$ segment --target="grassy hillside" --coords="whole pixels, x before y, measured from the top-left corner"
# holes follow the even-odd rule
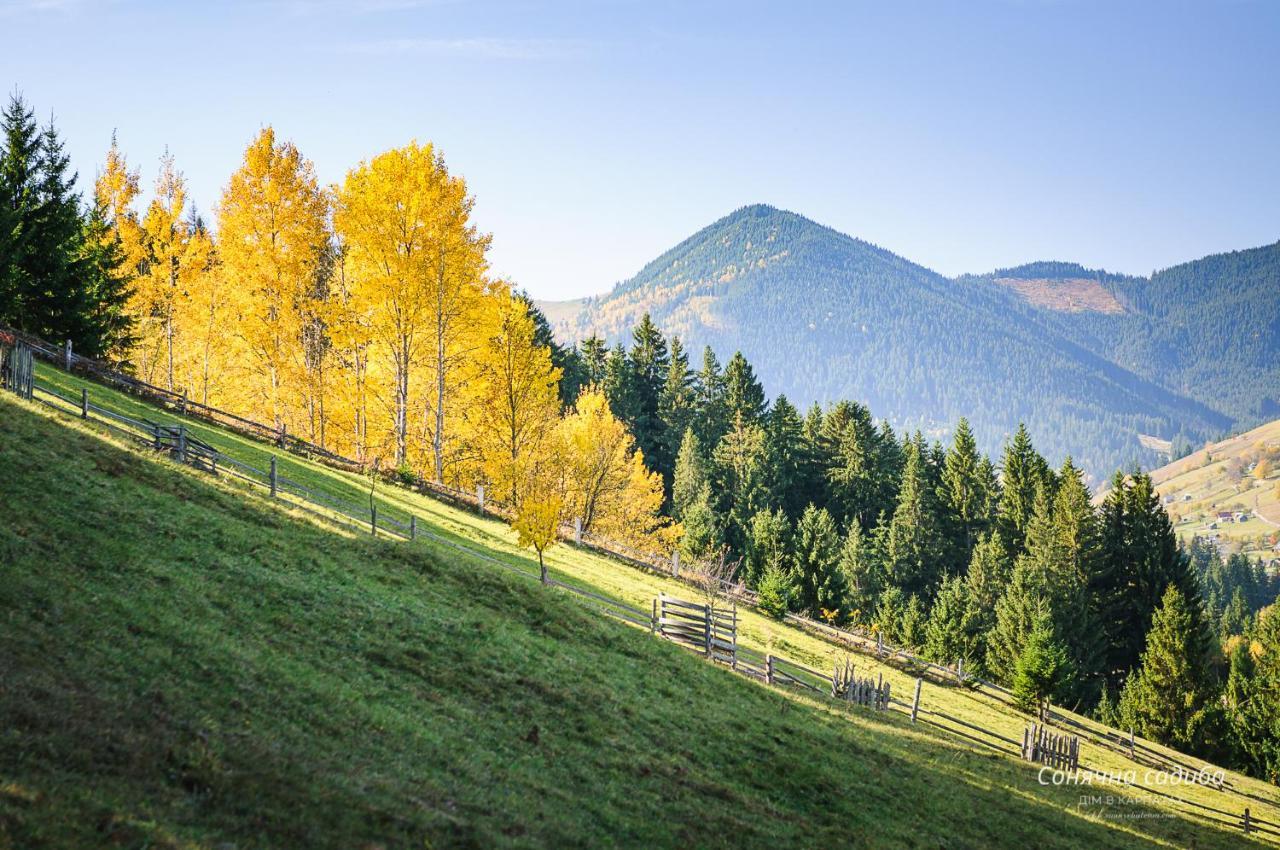
[[[1230,549],[1280,558],[1276,545],[1280,537],[1280,419],[1206,447],[1151,473],[1159,491],[1169,502],[1167,507],[1181,537],[1217,535]],[[1219,512],[1245,513],[1245,520],[1224,521],[1218,518]]]
[[[594,332],[613,340],[625,339],[645,311],[669,334],[679,334],[696,357],[705,343],[714,346],[722,361],[739,348],[749,359],[770,395],[785,394],[803,409],[814,401],[854,398],[903,429],[942,435],[963,415],[969,418],[985,451],[996,451],[1021,420],[1030,424],[1036,442],[1056,465],[1068,453],[1098,480],[1133,460],[1152,466],[1158,457],[1139,442],[1140,433],[1170,438],[1180,431],[1205,435],[1219,433],[1230,421],[1207,407],[1138,376],[1047,325],[1008,287],[977,279],[959,284],[884,250],[788,212],[757,204],[737,211],[678,244],[607,294],[585,301],[579,314],[558,322],[562,335],[577,339]]]
[[[28,506],[0,548],[18,580],[6,580],[0,605],[9,624],[0,651],[3,681],[19,683],[1,693],[3,820],[14,846],[94,845],[97,825],[115,823],[140,847],[149,822],[175,842],[233,835],[242,845],[358,846],[358,839],[403,846],[425,834],[440,844],[598,843],[607,834],[626,844],[810,842],[801,836],[860,836],[884,845],[985,846],[1001,838],[1128,846],[1140,840],[1080,834],[1113,809],[1073,807],[1079,795],[1038,786],[1031,767],[901,719],[780,698],[637,632],[594,620],[565,601],[496,575],[492,563],[440,545],[379,543],[318,528],[230,485],[148,461],[24,415],[8,401],[1,412],[0,463],[13,492],[27,493]],[[377,497],[426,518],[432,530],[529,572],[535,568],[502,526],[401,489]],[[688,588],[570,547],[558,547],[551,558],[556,576],[643,606],[663,589],[688,595]],[[1015,739],[1026,720],[983,693],[929,685],[923,705]],[[828,642],[744,611],[743,642],[825,667],[843,652]],[[1229,846],[1240,834],[1192,824],[1190,810],[1175,805],[1167,819],[1104,821],[1179,846]],[[362,480],[281,455],[281,473],[359,492]],[[338,802],[361,813],[318,812],[314,827],[282,815],[289,807]],[[1203,788],[1184,788],[1186,798],[1238,813],[1242,798]],[[887,674],[899,694],[910,693],[911,675],[857,656],[860,671]],[[1111,751],[1085,746],[1085,763],[1104,771],[1135,766]],[[629,793],[625,786],[656,773],[678,784],[675,790]],[[271,450],[210,429],[205,436],[238,454]],[[556,749],[556,770],[537,759],[554,728],[574,741]],[[94,387],[94,402],[126,409],[140,402]],[[1259,800],[1271,799],[1274,789],[1234,776],[1235,787]],[[960,795],[925,812],[905,803],[927,794]],[[270,791],[252,807],[239,797],[262,787]],[[102,815],[89,824],[69,815],[86,809]],[[597,785],[604,790],[585,803],[576,798]],[[683,795],[685,802],[668,808],[665,794]],[[777,776],[794,789],[775,794]],[[85,741],[104,728],[106,744]],[[1255,800],[1254,813],[1277,819]],[[522,735],[540,743],[521,750]],[[326,740],[309,752],[316,731]],[[616,761],[599,748],[621,749]]]

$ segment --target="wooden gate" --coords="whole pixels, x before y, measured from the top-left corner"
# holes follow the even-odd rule
[[[1024,731],[1022,754],[1024,760],[1040,763],[1052,767],[1073,770],[1078,769],[1079,759],[1079,737],[1063,734],[1051,733],[1044,727],[1032,722]]]
[[[658,601],[657,630],[662,636],[700,652],[717,661],[735,666],[737,653],[736,636],[736,606],[727,609],[662,595]]]
[[[30,400],[33,394],[34,374],[32,350],[26,343],[11,336],[0,334],[0,385],[26,399]]]

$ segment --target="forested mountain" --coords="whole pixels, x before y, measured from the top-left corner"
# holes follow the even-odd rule
[[[1065,263],[1041,263],[996,272],[981,278],[963,278],[967,282],[998,282],[1023,290],[1031,280],[1059,286],[1070,280],[1077,289],[1087,283],[1111,297],[1121,312],[1036,310],[1065,335],[1139,375],[1223,412],[1239,427],[1250,427],[1280,414],[1280,243],[1263,247],[1214,255],[1159,271],[1148,278],[1118,276]]]
[[[595,333],[612,342],[625,339],[644,313],[693,352],[708,344],[725,355],[739,349],[749,358],[770,396],[784,394],[801,406],[844,398],[857,399],[900,429],[942,436],[962,416],[969,417],[982,448],[993,452],[1024,420],[1053,461],[1070,454],[1095,480],[1134,460],[1152,466],[1158,454],[1140,444],[1139,435],[1200,440],[1231,426],[1234,417],[1157,381],[1155,371],[1135,372],[1120,355],[1127,339],[1124,305],[1078,313],[1040,307],[993,275],[951,280],[882,249],[785,211],[759,204],[736,211],[669,250],[606,295],[583,301],[577,312],[549,307],[563,339],[581,339]],[[1116,325],[1073,322],[1079,317],[1118,320]],[[1126,280],[1107,278],[1106,286],[1131,286]],[[1059,277],[1071,271],[1065,264],[1051,264]]]

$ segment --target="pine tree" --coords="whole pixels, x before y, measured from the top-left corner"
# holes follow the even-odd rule
[[[649,467],[670,479],[675,458],[668,449],[668,438],[660,410],[660,403],[670,364],[667,342],[649,314],[645,313],[633,332],[633,343],[628,357],[631,370],[629,415],[625,417]]]
[[[0,115],[0,130],[5,138],[0,153],[0,206],[6,210],[0,236],[0,319],[28,332],[55,341],[70,340],[76,350],[89,354],[100,354],[102,330],[93,325],[97,312],[93,297],[96,285],[92,255],[84,248],[85,231],[75,181],[62,141],[53,125],[38,129],[32,109],[16,93]]]
[[[676,459],[683,440],[694,421],[696,400],[693,383],[693,374],[690,370],[687,356],[679,337],[673,336],[671,340],[668,367],[659,398],[658,413],[663,433],[662,446],[665,457]]]
[[[86,221],[83,239],[85,268],[89,283],[88,297],[89,323],[93,337],[86,352],[91,355],[112,354],[117,360],[124,360],[136,342],[134,318],[127,309],[131,296],[134,279],[123,244],[106,207],[95,201]]]
[[[1168,586],[1172,584],[1181,591],[1198,630],[1204,623],[1198,581],[1188,555],[1180,549],[1172,525],[1149,476],[1137,473],[1130,475],[1117,474],[1103,504],[1099,521],[1099,550],[1097,570],[1092,585],[1107,642],[1106,665],[1113,690],[1139,660],[1146,632]]]
[[[945,454],[938,496],[948,536],[946,557],[949,572],[960,572],[967,563],[980,535],[984,533],[990,521],[989,509],[991,498],[981,456],[967,419],[960,418],[951,448]]]
[[[790,612],[794,601],[795,589],[791,573],[780,556],[768,565],[758,585],[758,604],[761,611],[776,619],[781,620]]]
[[[1120,696],[1118,709],[1122,718],[1140,735],[1179,748],[1194,748],[1201,744],[1206,708],[1212,695],[1207,682],[1207,664],[1204,635],[1183,592],[1171,584],[1167,588],[1152,619],[1139,669],[1126,682]]]
[[[1035,450],[1025,425],[1021,423],[1012,440],[1006,445],[1001,464],[1002,496],[999,506],[997,520],[1006,550],[1014,557],[1022,553],[1025,536],[1033,514],[1037,491],[1046,484],[1043,473],[1045,462]]]
[[[884,565],[884,555],[882,543],[883,533],[878,536],[874,533],[864,533],[856,519],[851,522],[841,549],[840,567],[848,588],[849,604],[857,621],[870,615],[887,583]]]
[[[702,365],[694,380],[696,403],[695,427],[704,445],[715,446],[729,429],[731,423],[725,401],[725,381],[717,358],[710,345],[704,348]]]
[[[766,456],[764,432],[761,426],[738,419],[715,448],[712,455],[714,472],[713,485],[723,507],[725,519],[726,540],[734,554],[741,556],[747,549],[748,526],[753,515],[766,506],[765,471]]]
[[[761,421],[767,409],[764,389],[757,379],[751,366],[741,352],[735,352],[726,367],[724,375],[725,399],[728,420],[732,422],[738,420],[750,423],[757,423]]]
[[[1022,654],[1027,639],[1041,614],[1048,616],[1047,602],[1037,575],[1025,559],[1018,559],[1009,582],[996,605],[994,626],[986,636],[986,666],[999,680],[1008,683],[1013,679],[1018,659]]]
[[[1049,703],[1060,695],[1073,672],[1066,649],[1056,637],[1047,610],[1040,608],[1037,613],[1030,632],[1014,666],[1011,689],[1016,703],[1024,710],[1037,712],[1042,718]]]
[[[633,374],[629,358],[625,349],[620,342],[612,348],[605,357],[603,389],[613,414],[626,423],[630,424],[636,416],[637,405]]]
[[[785,514],[780,510],[771,510],[765,509],[757,512],[750,520],[748,547],[745,559],[744,577],[749,586],[757,586],[769,565],[779,561],[789,567],[789,552],[792,544],[791,537],[791,525]]]
[[[807,504],[820,502],[822,496],[820,483],[815,480],[813,454],[804,432],[804,424],[794,406],[783,396],[779,396],[765,418],[765,446],[767,455],[765,481],[770,503],[781,508],[789,518],[798,518]]]
[[[606,372],[606,361],[608,357],[609,350],[604,340],[600,337],[594,334],[581,342],[580,351],[585,385],[603,388],[605,384]]]
[[[939,568],[938,528],[933,490],[928,486],[922,440],[918,436],[908,444],[898,500],[889,528],[886,561],[889,581],[909,594],[931,596],[942,574]]]
[[[980,625],[964,579],[959,576],[951,576],[943,581],[929,614],[925,632],[924,655],[942,664],[951,664],[962,658],[972,670],[972,665],[981,658]]]
[[[809,506],[796,526],[792,551],[792,568],[798,592],[796,603],[799,609],[814,617],[842,618],[847,609],[847,588],[840,567],[840,541],[834,520],[825,509]]]

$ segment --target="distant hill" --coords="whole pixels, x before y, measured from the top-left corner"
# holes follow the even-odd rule
[[[1229,427],[1234,420],[1211,405],[1123,365],[1114,355],[1127,337],[1078,320],[1125,320],[1130,302],[1113,294],[1124,281],[1066,264],[1046,264],[953,281],[886,250],[785,211],[757,204],[737,210],[670,249],[606,295],[583,300],[575,310],[551,305],[549,313],[563,339],[581,339],[595,332],[612,341],[623,339],[646,311],[669,334],[678,334],[696,352],[709,343],[724,358],[737,349],[749,357],[770,395],[785,394],[800,406],[843,398],[859,399],[900,429],[918,429],[942,438],[961,415],[969,417],[985,449],[993,452],[1020,421],[1027,421],[1039,446],[1055,459],[1070,454],[1097,479],[1125,463],[1158,464],[1162,455],[1142,443],[1141,436],[1200,441]],[[1085,284],[1014,284],[1011,280],[1056,281],[1069,277]]]
[[[1206,446],[1187,456],[1154,471],[1152,476],[1180,535],[1186,539],[1194,535],[1216,538],[1226,549],[1243,551],[1269,559],[1280,558],[1277,542],[1280,538],[1280,418],[1249,431]]]

